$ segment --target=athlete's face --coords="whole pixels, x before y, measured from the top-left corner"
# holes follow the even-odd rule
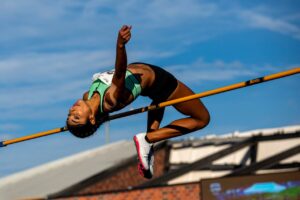
[[[74,105],[70,108],[67,120],[67,123],[70,125],[76,126],[77,125],[82,125],[86,124],[89,119],[89,117],[92,113],[92,112],[90,108],[86,102],[82,100],[77,100]]]

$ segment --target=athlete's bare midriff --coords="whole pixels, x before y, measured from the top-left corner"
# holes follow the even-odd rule
[[[132,64],[128,65],[127,69],[132,72],[135,76],[140,82],[142,89],[143,90],[149,88],[153,85],[155,78],[155,76],[153,70],[146,64],[142,64],[138,63],[140,64]]]

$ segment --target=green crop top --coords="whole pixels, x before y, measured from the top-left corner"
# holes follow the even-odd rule
[[[114,70],[110,71],[101,73],[97,73],[93,75],[93,82],[89,90],[88,97],[89,100],[92,96],[95,91],[99,92],[101,99],[99,107],[100,107],[100,112],[103,113],[103,98],[106,92],[111,85],[114,72]],[[140,94],[142,89],[140,83],[134,75],[128,70],[126,70],[125,82],[125,86],[132,94],[135,100]]]

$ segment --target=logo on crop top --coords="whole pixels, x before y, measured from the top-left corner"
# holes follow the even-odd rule
[[[94,74],[92,79],[93,81],[98,80],[100,80],[107,85],[111,85],[113,76],[115,71],[116,70],[112,70],[110,71],[99,73]]]

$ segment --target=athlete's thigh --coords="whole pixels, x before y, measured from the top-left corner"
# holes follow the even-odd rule
[[[180,103],[173,105],[180,113],[196,118],[202,118],[208,115],[208,112],[204,105],[201,101],[200,99],[196,99],[192,100]],[[195,94],[193,91],[184,84],[182,82],[178,81],[178,86],[168,100],[176,99],[191,95]]]

